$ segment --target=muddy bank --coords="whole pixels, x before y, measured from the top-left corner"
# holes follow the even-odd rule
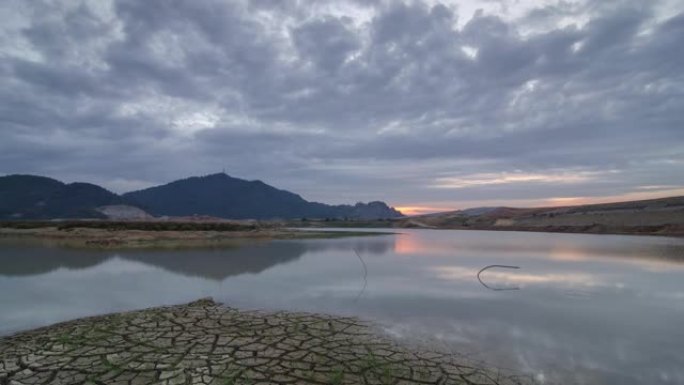
[[[53,223],[31,223],[19,224],[10,222],[0,224],[0,239],[72,247],[101,248],[157,248],[212,247],[231,246],[246,241],[280,239],[329,238],[351,236],[368,236],[386,234],[379,232],[370,233],[363,232],[301,231],[275,226],[240,225],[219,223],[186,224],[181,223],[107,222],[71,222],[67,224]]]

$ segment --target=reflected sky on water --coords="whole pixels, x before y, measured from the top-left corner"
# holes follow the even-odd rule
[[[231,248],[187,250],[101,251],[38,246],[5,241],[0,244],[0,332],[4,334],[83,316],[169,304],[177,304],[208,296],[234,307],[314,311],[357,316],[379,322],[391,335],[413,342],[436,344],[500,366],[531,372],[543,382],[590,384],[684,384],[684,238],[466,231],[402,230],[402,234],[381,236],[249,243]],[[490,290],[478,281],[477,272],[493,264],[515,266],[520,269],[489,268],[480,275],[489,288],[515,288],[519,290]],[[368,271],[364,282],[364,262]]]

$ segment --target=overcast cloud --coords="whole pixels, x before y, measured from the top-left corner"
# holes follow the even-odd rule
[[[534,205],[684,194],[684,4],[680,1],[538,1],[506,0],[445,2],[431,1],[353,1],[202,0],[40,1],[6,0],[0,3],[0,173],[34,173],[71,181],[89,181],[122,192],[185,177],[222,171],[248,179],[259,179],[316,201],[343,203],[381,199],[393,205],[440,209],[492,204]]]

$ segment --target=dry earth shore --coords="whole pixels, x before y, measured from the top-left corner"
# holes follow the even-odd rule
[[[206,298],[186,305],[164,307],[81,319],[18,334],[0,339],[0,385],[57,384],[223,384],[502,384],[531,384],[531,379],[481,366],[457,355],[412,349],[394,343],[370,326],[356,319],[304,313],[242,311],[222,306]]]
[[[294,230],[281,227],[253,227],[237,228],[229,230],[215,230],[189,227],[188,229],[168,229],[164,228],[160,230],[142,229],[130,229],[122,227],[100,228],[72,226],[66,227],[55,225],[50,226],[25,228],[0,227],[0,239],[10,239],[54,245],[74,247],[103,248],[171,248],[194,247],[215,247],[236,245],[246,241],[280,239],[329,238],[347,236],[355,236],[385,234],[379,232],[375,233],[361,232],[302,231]]]
[[[408,218],[401,224],[406,227],[428,227],[458,229],[500,230],[515,231],[559,232],[576,233],[653,235],[684,236],[684,197],[671,197],[658,199],[574,206],[530,208],[520,208],[498,207],[474,215],[466,211],[460,211]]]

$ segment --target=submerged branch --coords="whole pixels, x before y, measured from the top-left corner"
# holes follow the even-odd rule
[[[518,287],[498,288],[489,286],[482,280],[480,276],[482,272],[491,268],[499,268],[516,269],[520,269],[520,267],[518,266],[502,265],[488,265],[481,269],[477,274],[477,278],[480,283],[485,287],[491,290],[496,291],[501,291],[520,290],[520,288]]]
[[[367,266],[365,262],[356,249],[352,249],[358,258],[361,262],[364,270],[364,275],[363,277],[364,283],[362,288],[353,302],[357,302],[363,293],[364,293],[367,286]]]

